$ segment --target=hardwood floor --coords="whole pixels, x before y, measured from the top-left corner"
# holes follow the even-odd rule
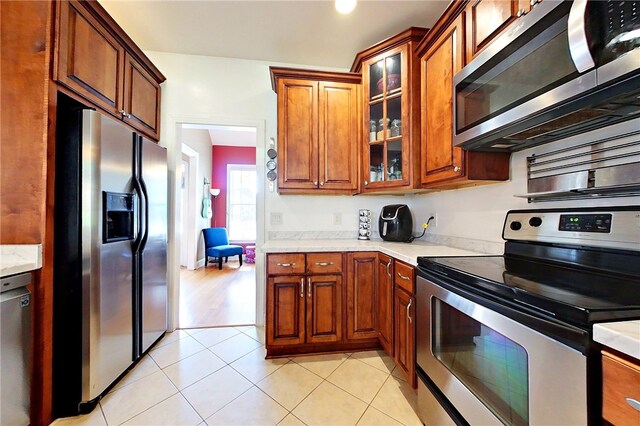
[[[244,263],[240,268],[238,260],[229,259],[228,263],[223,263],[223,269],[219,271],[216,262],[210,263],[207,267],[190,271],[185,268],[181,268],[180,275],[180,309],[179,328],[191,328],[233,325],[255,325],[255,289],[256,285],[255,270],[255,264]]]

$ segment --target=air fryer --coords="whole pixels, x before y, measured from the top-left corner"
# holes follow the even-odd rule
[[[379,221],[379,232],[382,239],[386,241],[401,242],[408,242],[412,239],[413,219],[410,211],[407,205],[396,204],[384,206],[381,211]]]

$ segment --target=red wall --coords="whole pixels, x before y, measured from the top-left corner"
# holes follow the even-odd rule
[[[211,188],[220,188],[221,192],[215,201],[215,211],[216,226],[221,227],[226,226],[226,211],[227,189],[227,164],[239,164],[256,165],[256,147],[216,146],[215,144],[212,148],[212,181]],[[212,217],[211,226],[214,227],[214,221]]]

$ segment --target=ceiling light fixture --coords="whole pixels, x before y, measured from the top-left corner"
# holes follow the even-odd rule
[[[335,0],[335,7],[338,12],[342,14],[348,14],[352,12],[355,8],[356,6],[357,0]]]

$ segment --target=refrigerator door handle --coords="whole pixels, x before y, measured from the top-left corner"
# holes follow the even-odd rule
[[[149,210],[148,199],[149,201],[146,185],[143,179],[139,179],[140,184],[142,192],[144,195],[144,199],[141,204],[144,209],[144,234],[141,241],[140,252],[144,251],[146,246],[149,234],[148,223],[149,225]]]
[[[137,215],[137,230],[136,237],[132,244],[132,252],[135,254],[141,251],[143,247],[143,242],[144,236],[147,232],[146,228],[147,224],[143,219],[141,209],[146,209],[145,193],[143,192],[143,188],[140,181],[137,176],[134,176],[132,180],[133,186],[138,196],[138,203],[136,211]]]

